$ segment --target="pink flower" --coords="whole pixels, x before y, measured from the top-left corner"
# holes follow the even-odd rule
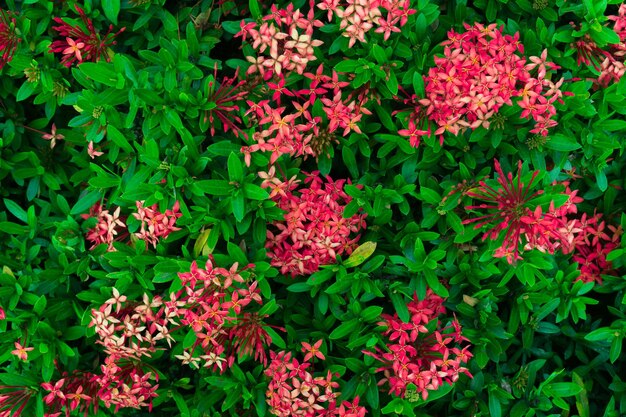
[[[323,340],[321,339],[312,345],[306,342],[302,342],[302,351],[307,353],[306,354],[303,361],[307,361],[313,358],[318,358],[321,360],[325,360],[325,357],[320,350],[321,344],[322,346]]]
[[[81,49],[85,47],[85,44],[82,42],[76,42],[72,39],[70,38],[66,38],[66,41],[68,45],[68,47],[61,52],[65,55],[74,55],[76,59],[78,62],[82,62],[82,60]]]
[[[88,145],[88,154],[91,158],[92,159],[96,159],[94,158],[102,155],[105,153],[98,151],[94,150],[94,146],[93,141],[90,141]]]
[[[11,354],[17,356],[19,360],[25,361],[29,360],[28,359],[28,352],[34,350],[34,348],[32,347],[24,347],[18,342],[14,342],[15,350],[11,351]]]
[[[52,149],[56,145],[56,141],[64,139],[64,136],[56,133],[56,126],[53,122],[51,132],[50,134],[43,134],[42,137],[43,139],[51,141],[50,146]]]

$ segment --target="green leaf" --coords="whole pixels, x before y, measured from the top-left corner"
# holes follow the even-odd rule
[[[199,188],[206,193],[210,195],[223,196],[230,195],[234,188],[228,181],[224,180],[201,180],[193,183]]]
[[[85,213],[97,202],[101,199],[102,195],[99,191],[92,191],[87,194],[79,198],[75,205],[71,208],[70,214],[73,215]]]
[[[103,61],[97,62],[99,63],[85,62],[79,64],[78,68],[84,75],[97,82],[112,87],[116,86],[118,81],[117,73],[115,72],[113,64],[107,63]]]
[[[333,330],[329,336],[330,340],[340,339],[346,336],[351,333],[355,332],[359,323],[359,319],[355,318],[343,323]]]
[[[243,194],[241,192],[237,192],[232,196],[231,201],[231,208],[234,216],[237,222],[241,222],[245,215],[245,202]]]
[[[102,6],[105,15],[113,24],[117,25],[118,21],[117,22],[118,15],[120,11],[120,0],[102,0]]]
[[[390,295],[391,300],[396,312],[397,312],[399,318],[404,322],[408,323],[410,316],[407,305],[407,302],[402,294],[397,292],[390,291],[389,295]]]
[[[546,388],[548,388],[555,396],[560,397],[564,397],[573,396],[578,394],[582,391],[582,387],[572,382],[556,382],[548,384]]]
[[[261,10],[259,5],[258,0],[249,0],[249,9],[252,16],[255,20],[260,18],[261,16]]]
[[[228,163],[227,163],[229,178],[232,181],[240,183],[243,182],[243,167],[241,162],[237,154],[233,152],[231,152],[228,158]]]
[[[126,138],[116,127],[111,124],[107,124],[107,135],[110,140],[115,144],[124,150],[129,153],[133,153],[134,152],[133,148],[130,144]]]
[[[266,190],[255,184],[250,183],[246,183],[243,187],[245,197],[252,200],[260,200],[260,201],[269,199],[269,194]]]
[[[5,205],[9,212],[15,216],[18,219],[25,223],[29,222],[28,221],[28,217],[26,211],[23,209],[16,203],[11,200],[7,199],[2,200],[4,201]]]
[[[563,152],[567,152],[575,150],[580,148],[581,146],[574,137],[568,137],[562,134],[553,134],[544,146],[545,148]]]

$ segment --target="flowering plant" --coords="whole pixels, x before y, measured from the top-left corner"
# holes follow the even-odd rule
[[[621,1],[507,0],[233,0],[100,0],[86,1],[6,0],[0,8],[0,417],[136,416],[170,414],[185,417],[224,416],[494,416],[618,416],[625,411],[622,347],[626,335],[625,146],[626,82],[626,6]]]

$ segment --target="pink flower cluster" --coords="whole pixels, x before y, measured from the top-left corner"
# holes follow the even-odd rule
[[[425,300],[418,300],[416,295],[407,306],[411,317],[408,323],[403,322],[395,312],[393,316],[382,314],[384,320],[378,324],[388,328],[383,334],[388,338],[386,351],[376,348],[376,352],[363,351],[385,364],[376,371],[385,373],[379,385],[389,382],[390,393],[414,401],[420,396],[426,401],[430,391],[436,391],[445,383],[452,384],[457,381],[461,373],[472,376],[464,366],[473,355],[469,351],[466,338],[462,336],[460,324],[455,320],[445,327],[439,317],[447,311],[443,305],[444,299],[428,290]],[[433,320],[437,323],[436,329],[430,332],[426,326]],[[466,345],[460,348],[461,343]]]
[[[135,218],[141,221],[141,228],[139,232],[134,234],[138,239],[144,240],[155,247],[160,238],[166,238],[171,232],[179,230],[175,225],[177,219],[183,215],[179,211],[179,203],[177,200],[172,208],[163,213],[159,212],[156,204],[150,207],[143,207],[144,201],[137,201],[136,204],[138,212],[132,214]],[[125,227],[126,216],[120,216],[120,206],[111,215],[108,210],[104,210],[99,202],[90,208],[90,213],[81,215],[82,219],[97,218],[98,221],[95,227],[87,231],[86,240],[92,243],[91,250],[103,243],[108,244],[107,251],[114,251],[113,242],[122,240],[129,235],[127,233],[119,234]]]
[[[294,177],[287,182],[274,177],[274,167],[267,173],[258,173],[264,180],[261,187],[271,189],[270,196],[285,213],[284,221],[276,222],[272,225],[273,230],[268,230],[266,246],[273,266],[279,267],[283,274],[289,273],[292,277],[310,274],[318,270],[320,266],[334,263],[337,256],[345,253],[349,255],[356,246],[360,236],[350,237],[366,228],[365,214],[356,214],[349,218],[343,218],[344,207],[352,200],[343,190],[345,180],[334,181],[328,176],[325,183],[317,171],[307,175],[304,183],[306,187],[297,188],[299,181]]]
[[[124,28],[113,34],[113,25],[110,25],[107,33],[102,36],[96,30],[91,19],[87,17],[83,10],[77,5],[74,6],[81,19],[81,23],[77,24],[71,24],[58,17],[52,19],[60,26],[53,26],[53,28],[63,39],[52,42],[50,46],[50,53],[63,53],[62,64],[69,68],[75,62],[79,63],[85,61],[97,62],[102,59],[109,61],[110,59],[108,48],[116,44],[115,38],[126,29]]]
[[[119,234],[126,226],[124,223],[126,216],[120,217],[120,206],[112,214],[107,210],[103,210],[101,203],[96,203],[90,209],[90,213],[81,215],[82,219],[96,218],[98,222],[96,226],[89,230],[86,235],[87,242],[93,243],[89,250],[95,249],[99,244],[106,243],[108,246],[107,251],[114,251],[113,242],[123,239],[128,233]]]
[[[165,238],[173,231],[181,230],[175,226],[176,220],[183,215],[179,211],[180,206],[178,201],[173,205],[172,209],[169,209],[164,213],[159,212],[157,203],[150,207],[143,207],[144,201],[137,201],[136,204],[138,213],[132,213],[135,218],[141,221],[141,227],[140,232],[134,234],[139,239],[144,240],[148,243],[152,244],[155,248],[160,238]]]
[[[410,0],[323,0],[317,2],[317,7],[328,12],[327,15],[329,22],[332,21],[333,14],[340,20],[340,27],[343,31],[343,36],[349,38],[349,49],[357,42],[366,42],[365,34],[375,27],[375,33],[382,33],[385,41],[390,37],[392,32],[400,32],[400,28],[406,24],[410,15],[415,14],[416,10],[410,8]],[[384,17],[381,9],[387,13]]]
[[[271,378],[266,393],[266,397],[272,414],[281,417],[301,416],[306,417],[364,417],[367,411],[363,406],[359,406],[359,398],[358,396],[351,402],[346,400],[342,403],[337,400],[340,394],[336,389],[339,385],[333,378],[333,374],[329,371],[323,376],[314,377],[308,369],[311,368],[311,363],[306,361],[300,362],[289,352],[282,351],[278,353],[270,352],[271,363],[264,373]]]
[[[624,64],[624,58],[626,55],[626,4],[621,4],[618,10],[618,15],[612,15],[607,17],[614,22],[614,30],[618,35],[620,39],[620,43],[611,46],[611,52],[602,51],[604,58],[599,67],[600,74],[596,82],[601,86],[606,87],[613,83],[617,83],[626,72],[626,67]]]
[[[71,374],[64,372],[61,379],[54,382],[40,384],[49,393],[43,398],[48,410],[43,416],[48,417],[57,417],[63,414],[69,416],[72,411],[78,410],[85,415],[94,415],[98,413],[101,400],[107,408],[114,406],[116,412],[121,408],[134,408],[147,407],[152,410],[152,398],[157,396],[156,391],[159,385],[153,385],[151,380],[158,381],[158,374],[144,371],[138,363],[128,361],[118,364],[111,362],[101,366],[102,374],[98,375],[88,372],[75,371]]]
[[[464,220],[463,224],[476,223],[475,229],[489,224],[489,228],[482,238],[496,240],[505,232],[502,244],[494,253],[494,257],[504,257],[511,264],[521,259],[519,245],[524,240],[524,250],[536,249],[542,252],[553,254],[558,250],[565,254],[574,253],[573,259],[578,262],[582,280],[601,282],[601,274],[611,273],[611,263],[606,260],[606,255],[619,245],[619,238],[622,233],[621,227],[606,226],[599,213],[587,218],[586,212],[579,217],[573,216],[578,214],[577,204],[584,200],[577,195],[578,190],[571,190],[567,181],[557,184],[566,188],[562,193],[567,196],[566,202],[556,209],[553,201],[545,213],[539,204],[533,210],[529,206],[529,200],[543,193],[542,189],[531,194],[533,183],[539,171],[533,173],[527,185],[522,182],[522,163],[518,161],[518,171],[516,179],[510,171],[505,175],[498,161],[495,160],[498,187],[492,187],[484,181],[480,181],[478,187],[464,192],[467,196],[484,201],[484,203],[466,206],[465,210],[487,210],[486,214],[473,218]]]
[[[289,4],[285,9],[278,9],[276,5],[272,5],[270,15],[264,17],[260,27],[254,22],[241,21],[241,31],[235,35],[245,41],[249,35],[253,48],[260,53],[268,52],[270,56],[247,57],[247,60],[253,64],[248,71],[249,74],[257,71],[269,78],[273,74],[280,75],[285,71],[289,72],[295,70],[299,75],[303,73],[308,63],[315,60],[314,47],[322,45],[322,41],[313,39],[314,28],[323,26],[323,23],[314,17],[314,11],[312,7],[306,16],[298,9],[294,10],[293,5]]]
[[[270,100],[262,100],[257,103],[250,100],[246,101],[251,108],[245,113],[250,116],[250,122],[263,128],[251,137],[256,143],[242,148],[248,166],[252,152],[261,151],[272,152],[270,163],[274,163],[281,155],[287,154],[291,156],[310,156],[319,157],[335,139],[335,132],[342,128],[344,136],[353,131],[361,133],[358,123],[363,115],[372,113],[364,107],[368,100],[364,91],[357,96],[349,95],[346,99],[342,99],[341,88],[347,86],[349,82],[341,81],[334,69],[331,76],[325,75],[323,65],[319,65],[315,73],[304,73],[305,78],[310,80],[307,88],[291,91],[285,85],[284,75],[275,76],[276,82],[267,81],[267,86],[273,92],[272,99],[276,104],[270,104]],[[313,117],[309,110],[319,97],[328,122],[324,124],[321,116]],[[281,107],[283,97],[290,97],[289,103]],[[299,100],[302,96],[306,101]]]
[[[444,56],[435,56],[435,65],[424,78],[426,98],[418,99],[415,95],[404,102],[414,107],[409,119],[409,128],[398,131],[400,135],[409,137],[413,146],[418,147],[422,137],[430,135],[432,122],[435,126],[435,133],[443,144],[445,132],[457,135],[464,129],[474,129],[480,126],[489,127],[491,118],[504,105],[514,105],[513,98],[520,97],[515,103],[522,108],[521,118],[533,118],[535,125],[531,132],[547,136],[548,129],[558,124],[553,118],[556,113],[555,102],[561,102],[563,94],[560,89],[563,79],[555,83],[548,78],[548,70],[557,70],[558,66],[546,61],[547,50],[539,57],[530,57],[531,64],[516,52],[523,54],[524,48],[519,39],[519,32],[512,36],[503,34],[503,28],[498,29],[496,24],[485,26],[477,23],[473,26],[466,24],[464,33],[449,32],[447,41],[442,42],[444,49]],[[530,75],[534,69],[537,75]]]

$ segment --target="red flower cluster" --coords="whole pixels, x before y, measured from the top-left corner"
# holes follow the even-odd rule
[[[224,133],[230,129],[238,138],[240,133],[244,134],[239,126],[241,123],[241,118],[234,113],[240,109],[236,102],[244,99],[247,93],[240,88],[247,83],[243,80],[237,81],[239,70],[238,67],[233,77],[223,77],[216,90],[215,84],[217,81],[217,63],[214,68],[213,78],[208,81],[206,101],[207,101],[207,109],[202,112],[199,125],[203,132],[210,128],[211,135],[215,136],[216,128],[215,117],[220,120]]]
[[[251,39],[253,48],[260,53],[268,52],[270,56],[247,57],[247,60],[253,64],[248,73],[258,71],[268,79],[273,74],[280,75],[285,71],[295,71],[301,75],[309,62],[316,60],[313,47],[323,45],[322,41],[313,39],[314,27],[321,27],[324,23],[314,18],[314,11],[312,7],[306,16],[298,9],[294,10],[293,4],[289,4],[286,9],[279,9],[273,4],[271,8],[272,13],[264,17],[261,26],[257,28],[257,23],[241,21],[241,30],[234,37],[241,37],[244,42],[248,35]]]
[[[516,54],[525,51],[517,33],[513,36],[503,34],[503,28],[498,29],[496,23],[486,26],[476,23],[473,27],[465,23],[465,33],[448,32],[448,41],[443,42],[444,56],[435,56],[436,66],[430,69],[428,76],[424,76],[426,97],[418,100],[415,95],[404,102],[413,106],[408,129],[399,131],[400,135],[409,137],[413,146],[419,146],[421,138],[431,134],[430,122],[436,125],[435,133],[443,144],[445,131],[455,135],[465,128],[475,129],[480,126],[489,127],[491,118],[504,105],[513,105],[513,98],[518,97],[517,105],[523,109],[520,117],[534,119],[535,125],[531,132],[546,136],[549,128],[558,124],[552,119],[556,112],[554,103],[561,100],[563,94],[560,90],[563,79],[555,83],[546,77],[548,70],[555,70],[559,67],[546,60],[547,50],[539,57],[531,57],[529,64],[524,57]],[[531,75],[531,70],[536,70],[537,75]]]
[[[116,43],[115,38],[126,29],[124,28],[113,34],[113,25],[110,25],[107,33],[102,36],[95,29],[92,21],[78,5],[74,5],[76,10],[80,16],[82,23],[73,25],[58,17],[52,19],[60,26],[53,26],[53,29],[59,33],[64,39],[54,41],[50,46],[50,52],[63,54],[62,64],[69,68],[75,62],[89,61],[96,62],[101,59],[110,60],[109,52],[106,50]]]
[[[16,20],[13,16],[12,12],[10,12],[0,9],[0,71],[4,66],[5,64],[11,61],[21,40],[18,36],[15,28]]]
[[[393,316],[385,314],[381,316],[385,319],[378,324],[387,328],[383,335],[388,336],[387,352],[377,348],[375,353],[366,351],[364,353],[377,359],[385,364],[376,371],[383,371],[385,376],[378,384],[389,383],[391,393],[416,402],[419,396],[426,401],[430,391],[438,390],[444,383],[452,384],[457,381],[461,373],[472,376],[463,365],[473,356],[469,351],[469,345],[460,349],[460,344],[468,340],[462,336],[460,324],[455,320],[444,328],[439,316],[447,311],[443,305],[444,299],[428,290],[426,298],[420,301],[415,297],[407,306],[411,317],[408,323],[402,322],[396,312]],[[427,327],[433,321],[437,322],[435,330],[429,331]]]
[[[310,81],[307,88],[291,91],[285,85],[285,75],[278,75],[266,82],[268,89],[274,92],[271,99],[277,104],[272,106],[269,100],[262,100],[257,103],[247,100],[250,109],[246,113],[255,125],[262,126],[262,130],[253,135],[254,144],[241,148],[246,156],[246,162],[249,166],[251,152],[262,151],[273,152],[269,163],[273,163],[283,154],[294,156],[305,156],[309,155],[317,157],[327,150],[328,145],[336,140],[335,133],[338,129],[343,129],[343,136],[347,135],[350,131],[361,132],[358,124],[363,114],[372,114],[363,106],[368,102],[366,91],[349,95],[346,99],[342,99],[341,89],[350,83],[340,80],[334,69],[331,76],[323,74],[325,68],[321,64],[314,73],[304,73],[304,77]],[[309,108],[313,106],[317,98],[321,100],[328,124],[322,127],[322,117],[311,115]],[[292,97],[288,105],[280,107],[283,97]],[[304,102],[298,98],[305,98]]]
[[[343,218],[344,207],[352,200],[343,190],[345,180],[334,181],[328,176],[325,183],[317,171],[308,175],[304,182],[307,187],[297,189],[299,181],[294,177],[288,181],[282,181],[274,176],[274,167],[267,173],[258,173],[264,180],[261,187],[271,189],[270,196],[285,213],[284,221],[273,223],[274,231],[268,230],[266,247],[273,266],[280,267],[282,274],[290,273],[292,277],[310,274],[318,270],[320,266],[334,263],[337,255],[351,254],[361,235],[351,238],[353,234],[365,229],[365,214],[356,214],[349,218]]]
[[[271,413],[280,417],[300,416],[305,417],[362,417],[366,414],[366,410],[363,406],[359,406],[359,399],[358,395],[352,402],[346,401],[342,402],[336,401],[341,393],[334,390],[340,385],[333,379],[333,375],[329,370],[325,377],[320,376],[314,377],[307,369],[311,367],[311,363],[306,361],[300,362],[292,356],[291,352],[282,351],[277,354],[270,351],[270,364],[264,374],[271,378],[266,394]]]
[[[512,173],[504,174],[498,159],[494,160],[495,170],[498,175],[497,182],[499,187],[493,188],[484,181],[479,181],[479,187],[466,192],[467,196],[488,202],[477,205],[466,206],[465,210],[488,210],[489,213],[475,218],[464,220],[463,224],[477,223],[475,227],[477,229],[487,224],[491,227],[483,236],[483,240],[487,239],[496,240],[502,231],[506,231],[502,245],[495,253],[494,257],[505,257],[510,264],[520,259],[518,246],[522,236],[526,233],[525,227],[527,223],[521,220],[525,216],[535,217],[533,213],[528,206],[528,201],[543,193],[543,189],[530,194],[534,180],[539,172],[535,171],[527,185],[522,182],[521,177],[522,162],[518,161],[518,171],[517,180],[514,180]],[[550,247],[554,246],[547,242],[542,242]]]
[[[171,232],[181,230],[175,226],[176,220],[183,215],[179,211],[180,206],[178,200],[173,206],[173,208],[168,210],[164,213],[159,212],[157,203],[150,207],[143,207],[144,201],[136,201],[138,213],[133,213],[134,217],[141,221],[141,230],[134,235],[139,239],[144,240],[148,243],[152,244],[155,248],[160,238],[166,238]]]
[[[262,317],[255,313],[243,312],[244,308],[253,301],[262,304],[256,281],[249,284],[240,273],[254,267],[253,263],[240,270],[237,263],[233,264],[230,269],[214,268],[212,262],[208,260],[203,270],[194,262],[189,273],[179,273],[183,288],[179,291],[170,295],[170,300],[164,303],[164,313],[170,323],[176,325],[177,329],[192,330],[196,333],[196,339],[192,346],[183,350],[182,355],[176,355],[183,363],[198,368],[200,362],[205,367],[223,371],[234,363],[237,356],[254,355],[254,359],[266,364],[267,359],[264,347],[271,343],[271,338],[263,327]]]
[[[570,216],[578,213],[577,204],[584,200],[577,195],[578,190],[571,190],[568,182],[559,183],[566,188],[563,192],[569,199],[561,206],[555,209],[553,201],[545,213],[539,205],[532,210],[529,206],[529,200],[544,192],[540,190],[531,194],[531,189],[538,171],[534,172],[528,184],[524,184],[521,179],[522,162],[518,162],[518,172],[515,180],[512,173],[504,174],[499,162],[495,160],[498,187],[492,187],[484,181],[480,181],[478,187],[464,192],[467,196],[488,202],[475,205],[466,206],[466,210],[488,210],[487,214],[475,218],[464,220],[463,224],[477,223],[475,227],[479,228],[485,225],[490,225],[490,229],[483,235],[483,239],[497,240],[502,231],[506,232],[501,246],[494,253],[494,257],[504,257],[512,264],[521,259],[519,245],[523,237],[525,241],[524,250],[536,249],[553,254],[558,250],[565,254],[574,252],[574,260],[580,264],[581,275],[580,280],[602,282],[601,274],[611,273],[611,264],[606,259],[606,255],[619,245],[619,238],[622,233],[621,227],[606,226],[601,220],[602,214],[596,214],[588,219],[586,212],[579,217]]]
[[[392,32],[400,32],[400,28],[406,24],[409,16],[418,12],[410,7],[410,0],[323,0],[317,2],[317,7],[322,10],[327,10],[329,23],[332,20],[333,14],[340,20],[340,27],[343,31],[343,36],[348,37],[350,49],[357,41],[366,43],[365,34],[375,26],[375,33],[383,33],[383,39],[386,41],[390,36]],[[386,12],[386,17],[383,16],[381,9]]]

